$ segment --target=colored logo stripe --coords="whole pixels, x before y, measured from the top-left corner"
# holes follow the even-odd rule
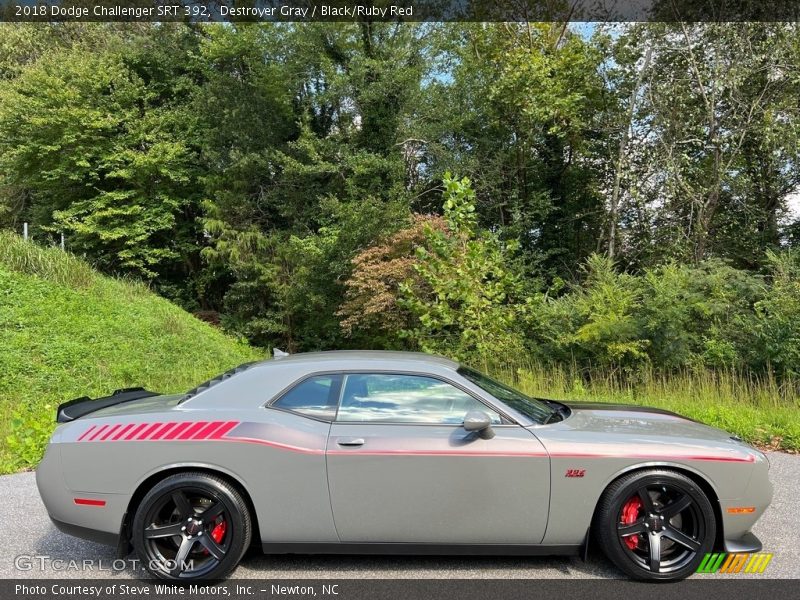
[[[749,553],[734,553],[730,554],[722,553],[712,553],[705,555],[696,572],[708,574],[718,572],[722,574],[757,573],[763,573],[774,555],[767,553],[747,554]]]

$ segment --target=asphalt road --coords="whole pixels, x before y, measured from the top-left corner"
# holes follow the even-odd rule
[[[236,578],[295,578],[300,579],[323,578],[500,578],[504,579],[623,578],[622,574],[597,552],[586,562],[573,558],[490,557],[294,556],[264,556],[255,553],[247,556],[232,576]],[[0,477],[0,499],[4,508],[0,514],[3,536],[2,553],[0,557],[0,578],[128,578],[143,577],[143,573],[131,567],[115,569],[113,548],[73,538],[61,533],[52,526],[37,492],[33,472]],[[800,578],[800,456],[770,452],[771,476],[776,491],[773,503],[753,530],[764,544],[764,551],[774,553],[774,557],[764,574],[752,577],[773,578]],[[69,561],[93,560],[94,570],[87,571],[71,567]],[[67,568],[56,569],[49,563],[61,560]],[[26,556],[49,557],[29,560]],[[29,565],[31,570],[19,569]]]

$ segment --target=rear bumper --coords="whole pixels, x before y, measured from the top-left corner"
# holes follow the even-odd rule
[[[63,522],[56,519],[51,516],[50,518],[54,525],[62,532],[75,537],[106,545],[114,546],[118,546],[119,542],[119,535],[117,534],[97,530],[81,526]]]
[[[124,517],[130,499],[129,495],[73,491],[66,485],[61,468],[60,445],[57,441],[48,445],[46,452],[36,471],[36,481],[40,496],[51,520],[58,529],[64,533],[103,544],[117,545]]]
[[[760,552],[762,549],[762,543],[755,535],[750,532],[748,532],[737,539],[731,540],[726,539],[724,542],[724,548],[726,552],[733,553],[747,553]]]

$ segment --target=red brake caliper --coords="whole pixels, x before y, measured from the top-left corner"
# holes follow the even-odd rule
[[[226,531],[226,523],[223,519],[211,530],[210,534],[213,540],[217,543],[221,543]]]
[[[219,523],[214,526],[210,533],[210,535],[217,544],[221,543],[226,531],[226,521],[222,519]],[[205,555],[209,555],[209,551],[203,547],[202,552]]]
[[[624,504],[622,511],[622,523],[627,525],[632,524],[638,519],[640,508],[641,510],[642,504],[641,499],[637,496],[633,496]],[[637,549],[638,543],[638,534],[634,534],[623,537],[624,541],[631,550]]]

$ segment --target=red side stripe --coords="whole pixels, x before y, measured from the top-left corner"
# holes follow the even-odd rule
[[[736,462],[754,462],[755,458],[752,454],[745,457],[737,456],[690,455],[669,455],[647,454],[640,455],[632,454],[604,454],[600,453],[592,454],[565,453],[551,452],[551,458],[567,458],[571,459],[580,458],[592,459],[609,458],[617,458],[642,460],[646,459],[653,460],[678,460],[701,461]]]
[[[227,422],[221,427],[215,431],[213,435],[209,439],[217,440],[221,438],[232,429],[240,423],[234,421]]]
[[[88,440],[91,441],[95,440],[104,430],[108,428],[108,425],[104,425],[97,429],[94,433]]]
[[[303,454],[323,454],[326,452],[322,449],[317,449],[307,448],[265,440],[254,438],[236,436],[223,438],[218,441],[257,444]]]
[[[158,422],[152,424],[139,435],[136,439],[139,440],[145,440],[158,428],[163,424]]]
[[[117,424],[113,426],[100,438],[100,441],[104,441],[113,433],[121,427],[121,424]]]
[[[210,423],[195,435],[192,439],[197,440],[201,440],[205,439],[213,432],[218,428],[225,424],[221,421],[215,421]]]
[[[120,431],[119,430],[116,434],[116,435],[111,439],[115,441],[121,438],[127,431],[131,429],[134,425],[133,423],[125,425]]]
[[[149,438],[151,440],[158,440],[162,438],[164,434],[172,428],[178,423],[174,422],[169,422],[164,425]]]
[[[107,505],[105,500],[92,499],[86,498],[74,498],[74,503],[77,505],[94,506],[101,507]]]
[[[171,440],[176,439],[178,435],[179,435],[189,427],[193,424],[190,422],[181,422],[173,429],[162,439],[167,440]]]
[[[190,439],[201,429],[208,424],[204,421],[194,423],[180,435],[178,439],[183,440]]]
[[[125,440],[131,440],[140,432],[147,426],[146,422],[135,427],[125,438]]]
[[[77,441],[81,441],[88,435],[96,428],[96,425],[93,425],[85,431],[78,439]]]

